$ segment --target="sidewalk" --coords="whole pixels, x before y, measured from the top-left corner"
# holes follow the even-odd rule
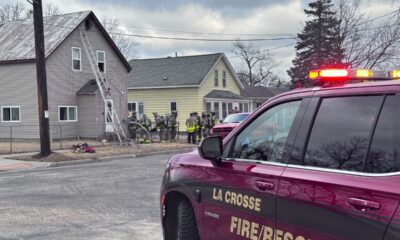
[[[11,154],[9,155],[0,155],[0,171],[6,171],[19,170],[26,169],[43,168],[47,167],[51,164],[47,162],[40,162],[16,160],[6,159],[6,157],[11,157],[15,155],[22,155],[20,154]],[[36,153],[34,153],[27,153],[27,155],[32,155]]]
[[[53,167],[84,164],[98,162],[109,161],[117,159],[130,159],[142,156],[162,154],[181,153],[188,152],[194,150],[197,146],[182,144],[162,144],[154,143],[156,144],[151,144],[128,146],[108,146],[96,148],[96,154],[76,154],[71,152],[71,150],[64,150],[54,151],[57,155],[57,161],[50,161],[42,162],[31,159],[32,156],[38,153],[36,152],[0,155],[0,171],[10,171],[28,169]],[[65,157],[65,159],[59,159],[60,156]]]

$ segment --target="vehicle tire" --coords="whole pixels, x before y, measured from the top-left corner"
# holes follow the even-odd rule
[[[180,201],[177,207],[177,240],[200,240],[195,216],[194,211],[190,203],[186,200],[181,200],[183,201]]]

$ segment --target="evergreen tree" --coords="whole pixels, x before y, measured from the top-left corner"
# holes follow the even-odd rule
[[[294,66],[288,71],[288,73],[294,85],[309,86],[308,72],[313,69],[317,69],[329,67],[336,67],[343,66],[342,61],[344,57],[344,51],[342,47],[342,40],[340,37],[340,21],[337,19],[336,14],[333,10],[333,5],[330,0],[318,0],[309,4],[309,10],[305,9],[304,12],[311,20],[307,21],[303,30],[302,33],[298,34],[298,41],[296,47],[296,57],[292,62]]]

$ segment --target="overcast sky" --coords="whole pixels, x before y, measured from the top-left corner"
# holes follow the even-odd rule
[[[191,38],[234,39],[239,37],[243,39],[252,38],[267,38],[288,37],[288,34],[295,35],[300,32],[306,19],[303,10],[310,1],[292,0],[43,0],[44,4],[50,2],[58,6],[64,13],[87,10],[92,10],[100,19],[106,15],[119,20],[120,24],[124,26],[126,32],[143,35]],[[137,50],[137,58],[147,58],[173,56],[176,52],[180,55],[202,54],[218,52],[223,52],[229,57],[234,55],[230,52],[232,42],[214,42],[182,41],[140,38],[135,38],[140,45]],[[398,0],[362,0],[363,11],[372,16],[378,16],[393,11],[393,3]],[[280,63],[277,71],[287,78],[285,71],[291,66],[291,61],[295,56],[294,45],[272,50],[275,60]],[[276,41],[265,41],[254,43],[262,49],[275,48],[294,44],[296,40],[280,40]],[[235,66],[238,58],[230,58]],[[10,0],[0,0],[0,3],[13,2]],[[170,30],[172,31],[161,31],[157,29]],[[252,35],[240,35],[242,34],[254,34]],[[190,34],[181,32],[192,32]]]

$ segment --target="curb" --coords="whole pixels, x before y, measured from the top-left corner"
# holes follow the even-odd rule
[[[68,161],[54,162],[49,163],[44,166],[44,168],[51,167],[56,167],[69,166],[85,164],[94,163],[104,162],[123,159],[128,159],[140,157],[157,155],[166,154],[173,154],[186,153],[186,152],[195,150],[197,148],[183,148],[185,149],[172,150],[158,151],[146,153],[130,154],[121,155],[104,157],[88,159],[72,160]]]

